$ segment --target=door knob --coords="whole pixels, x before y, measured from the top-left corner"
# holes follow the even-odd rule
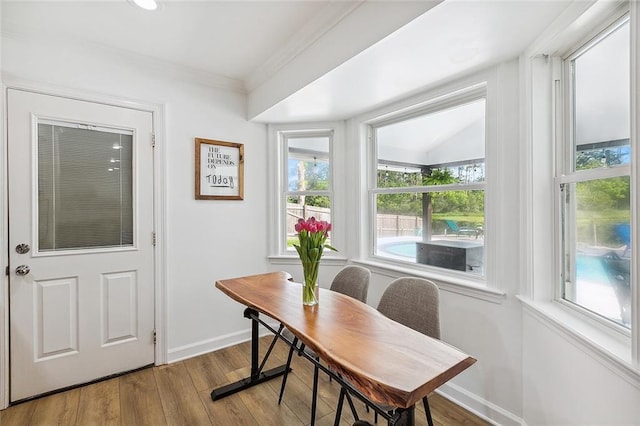
[[[15,249],[18,254],[25,254],[29,252],[30,251],[30,247],[28,244],[22,243],[20,244],[18,244]]]
[[[15,271],[16,275],[18,275],[22,276],[27,275],[30,271],[30,267],[27,265],[21,265],[17,267]]]

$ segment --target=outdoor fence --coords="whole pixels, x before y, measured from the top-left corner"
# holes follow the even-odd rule
[[[422,217],[403,215],[377,214],[377,234],[379,237],[412,236],[421,235],[422,231]],[[292,236],[296,234],[295,225],[299,218],[308,218],[312,216],[319,220],[331,221],[330,209],[326,208],[311,206],[304,206],[299,204],[287,203],[287,235]],[[444,221],[441,226],[444,232]]]
[[[422,217],[414,216],[397,215],[387,214],[377,214],[377,234],[379,238],[389,237],[412,236],[422,235]]]
[[[316,207],[316,206],[303,205],[292,203],[287,203],[287,235],[291,236],[297,234],[295,230],[295,225],[300,218],[309,218],[313,216],[318,220],[323,220],[331,223],[331,212],[329,208]]]

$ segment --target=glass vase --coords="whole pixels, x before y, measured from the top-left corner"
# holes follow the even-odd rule
[[[308,306],[314,306],[318,304],[319,300],[319,289],[317,281],[319,267],[320,261],[313,261],[311,262],[302,262],[304,279],[302,293],[302,297],[303,305]]]

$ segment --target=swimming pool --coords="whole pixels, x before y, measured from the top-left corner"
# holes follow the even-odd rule
[[[576,258],[576,277],[578,281],[587,280],[598,282],[608,283],[609,279],[600,256],[589,255],[583,254],[579,254]],[[416,241],[397,241],[382,244],[378,252],[379,255],[384,256],[387,254],[413,260],[416,259]]]
[[[382,247],[382,251],[395,255],[415,259],[416,257],[416,242],[399,242],[397,243],[390,243],[386,244]]]

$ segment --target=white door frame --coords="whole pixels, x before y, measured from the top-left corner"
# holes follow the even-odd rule
[[[155,142],[153,171],[154,187],[154,218],[156,237],[156,244],[154,254],[154,306],[155,312],[154,316],[156,333],[155,360],[156,365],[166,364],[168,349],[167,343],[166,304],[166,237],[166,182],[165,129],[164,125],[165,105],[113,97],[101,94],[49,86],[5,77],[2,86],[2,91],[0,95],[2,119],[0,126],[2,134],[0,145],[0,165],[2,170],[0,186],[0,241],[4,242],[0,247],[0,273],[3,273],[0,297],[0,409],[6,408],[9,404],[9,319],[8,276],[2,272],[8,267],[7,243],[8,239],[8,216],[7,125],[7,89],[24,90],[42,94],[135,109],[152,113]]]

